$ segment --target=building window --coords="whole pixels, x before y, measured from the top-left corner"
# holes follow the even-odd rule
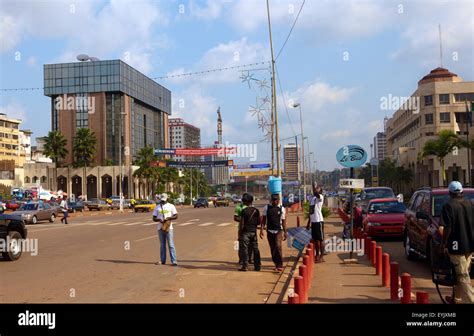
[[[439,96],[439,100],[440,104],[449,104],[450,102],[450,95],[448,94],[440,94]]]
[[[77,94],[76,99],[77,106],[76,107],[76,128],[87,128],[88,126],[88,95],[86,94]]]
[[[433,119],[433,114],[425,114],[425,123],[426,125],[431,124],[433,124],[434,120]]]
[[[440,122],[443,123],[450,123],[450,112],[444,112],[440,113]]]
[[[25,176],[24,181],[26,183],[30,183],[30,178],[27,176]]]
[[[46,176],[42,176],[40,181],[42,182],[40,183],[46,183],[47,181],[47,177]]]
[[[428,132],[424,134],[426,135],[424,136],[434,136],[434,132]]]
[[[474,101],[474,93],[457,93],[459,94],[454,94],[454,99],[455,103],[469,101]]]
[[[427,106],[433,105],[433,96],[431,95],[427,95],[429,96],[424,96],[424,105]]]

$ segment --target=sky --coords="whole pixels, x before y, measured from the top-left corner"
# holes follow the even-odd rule
[[[39,90],[4,90],[14,88],[41,88],[43,81],[43,64],[74,62],[78,54],[86,54],[102,59],[121,59],[150,77],[169,77],[156,80],[172,91],[172,116],[182,118],[201,129],[202,145],[212,145],[217,138],[217,109],[220,105],[223,119],[223,139],[230,144],[257,147],[257,162],[270,162],[271,150],[264,131],[259,126],[269,124],[268,84],[271,80],[270,63],[271,57],[265,1],[245,0],[134,0],[74,0],[62,1],[0,0],[0,112],[23,120],[22,129],[32,129],[34,138],[46,135],[51,126],[50,100]],[[331,170],[339,167],[336,158],[337,149],[348,144],[358,144],[370,152],[370,146],[376,133],[383,130],[384,117],[390,117],[396,110],[382,109],[381,102],[385,97],[409,97],[416,89],[418,80],[441,64],[467,81],[474,81],[474,6],[472,1],[426,0],[399,1],[383,0],[306,0],[286,45],[282,47],[302,5],[302,0],[270,0],[274,50],[276,59],[279,133],[282,147],[301,133],[299,109],[291,107],[298,102],[301,107],[304,133],[308,138],[312,169]],[[170,76],[224,68],[230,69],[176,77]],[[443,57],[440,58],[439,24],[441,28]],[[240,158],[236,162],[246,162],[249,158]]]

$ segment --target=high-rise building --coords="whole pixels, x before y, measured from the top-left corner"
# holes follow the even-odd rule
[[[414,174],[413,187],[426,186],[438,187],[443,185],[443,176],[439,160],[434,156],[429,156],[422,159],[418,156],[427,140],[436,139],[441,130],[451,130],[466,139],[469,126],[469,133],[473,134],[473,127],[466,122],[466,104],[474,100],[474,81],[464,81],[457,75],[444,68],[436,68],[421,79],[415,92],[411,95],[408,106],[404,106],[396,111],[386,124],[387,146],[387,153],[389,157],[397,161],[398,165],[412,170]],[[469,178],[467,161],[468,155],[468,149],[462,148],[449,154],[445,158],[445,165],[447,181],[458,180],[464,183],[473,181]]]
[[[387,155],[387,145],[386,136],[385,132],[378,132],[374,138],[373,140],[374,148],[374,157],[380,160],[380,161],[385,159]]]
[[[169,125],[170,143],[172,148],[200,148],[201,144],[200,129],[186,122],[180,118],[169,118]],[[172,160],[181,161],[200,161],[202,157],[180,156],[174,156]]]
[[[95,134],[97,138],[97,148],[94,163],[100,165],[106,163],[118,164],[122,151],[122,164],[127,165],[131,164],[141,148],[146,147],[159,148],[168,147],[169,143],[168,126],[168,117],[171,113],[171,92],[129,65],[120,60],[80,62],[44,65],[44,94],[51,98],[52,129],[61,131],[66,138],[68,154],[62,164],[71,164],[73,160],[72,144],[78,128],[90,128]],[[123,148],[119,148],[121,142]]]
[[[25,152],[21,151],[20,144],[20,132],[19,127],[22,121],[18,119],[10,118],[5,114],[0,113],[0,161],[11,161],[13,167],[22,167],[25,161]]]
[[[300,147],[295,144],[289,144],[284,146],[284,175],[287,180],[292,181],[299,181],[299,153]]]

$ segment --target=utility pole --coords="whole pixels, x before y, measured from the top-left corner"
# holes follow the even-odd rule
[[[275,148],[272,147],[272,152],[276,149],[276,158],[277,174],[281,179],[280,160],[280,150],[279,139],[278,118],[276,96],[276,78],[274,53],[273,46],[271,25],[270,8],[269,4],[269,0],[266,1],[267,7],[267,12],[269,33],[270,45],[271,50],[272,68],[272,109],[273,125],[275,132],[271,134],[275,141]]]
[[[119,185],[119,199],[120,197],[119,205],[120,203],[119,208],[120,212],[123,212],[123,185],[122,187],[123,181],[122,160],[122,133],[123,115],[125,115],[125,112],[121,112],[120,114],[119,129],[119,169],[120,173],[119,180],[120,178]]]

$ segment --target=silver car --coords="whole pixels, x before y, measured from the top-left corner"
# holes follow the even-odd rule
[[[30,223],[35,224],[43,220],[49,220],[49,222],[53,223],[57,215],[57,210],[51,207],[48,203],[38,202],[30,202],[22,205],[14,214],[21,216],[25,223]]]

